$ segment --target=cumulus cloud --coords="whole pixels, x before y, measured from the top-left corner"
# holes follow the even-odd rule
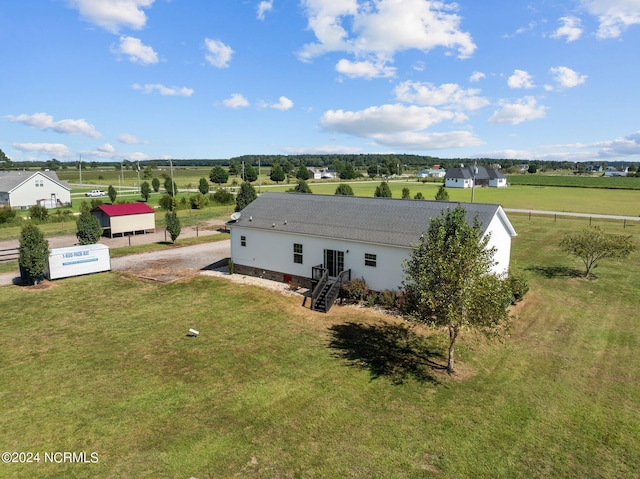
[[[630,26],[640,24],[640,3],[636,0],[580,0],[580,2],[587,12],[598,19],[599,23],[599,27],[597,33],[597,37],[602,39],[619,37]]]
[[[272,104],[268,106],[271,108],[277,109],[283,111],[284,111],[288,110],[292,108],[294,104],[293,101],[284,96],[280,96],[279,99],[278,103]]]
[[[302,0],[308,20],[308,27],[316,36],[316,42],[304,45],[298,55],[301,60],[308,61],[327,52],[341,51],[353,54],[357,61],[349,65],[343,63],[342,68],[351,67],[351,72],[358,62],[361,69],[366,61],[375,66],[391,61],[397,52],[413,49],[421,50],[427,52],[437,47],[456,50],[460,58],[470,57],[477,48],[469,33],[460,30],[461,18],[455,13],[458,8],[456,4],[447,4],[441,1],[413,0],[381,0],[374,2],[354,0]],[[377,71],[384,71],[379,65]]]
[[[357,154],[363,150],[359,147],[355,147],[332,145],[324,145],[326,146],[312,147],[283,147],[282,149],[285,153],[294,155],[309,154],[321,155],[322,154]]]
[[[456,84],[443,84],[438,86],[428,83],[406,81],[397,85],[394,90],[395,95],[398,100],[403,102],[416,104],[424,106],[431,106],[454,110],[463,111],[477,110],[489,104],[487,99],[479,96],[480,89],[464,89]]]
[[[264,20],[267,12],[271,12],[273,8],[273,0],[269,0],[267,1],[261,1],[258,6],[257,9],[257,18],[260,20]]]
[[[364,78],[368,79],[375,78],[395,77],[396,68],[386,66],[384,62],[360,61],[353,62],[346,59],[341,59],[336,65],[336,70],[340,73],[351,78]]]
[[[115,149],[111,144],[107,143],[97,148],[97,150],[104,153],[113,154],[115,151]]]
[[[226,45],[222,41],[206,38],[205,41],[205,48],[207,52],[205,55],[206,60],[212,65],[219,68],[227,68],[234,53],[230,46]]]
[[[189,88],[183,87],[167,87],[161,84],[149,84],[141,85],[136,83],[132,87],[133,89],[141,91],[148,94],[156,91],[163,96],[191,96],[194,92],[194,90]]]
[[[223,105],[230,108],[236,108],[245,107],[249,106],[249,101],[242,95],[238,93],[233,93],[230,98],[223,100]]]
[[[471,75],[469,79],[470,82],[474,83],[486,78],[486,75],[484,73],[476,71],[474,71]]]
[[[424,130],[438,123],[449,120],[454,120],[458,117],[457,113],[437,109],[432,107],[408,106],[400,104],[388,104],[380,106],[375,106],[359,111],[330,110],[324,113],[320,121],[322,128],[327,131],[332,131],[375,140],[378,144],[400,148],[419,149],[445,148],[477,145],[481,142],[471,133],[466,131],[457,131],[442,133],[425,132]]]
[[[534,87],[531,75],[527,72],[522,70],[516,69],[512,75],[508,79],[508,86],[513,89],[522,89],[520,88],[529,89]]]
[[[131,62],[146,65],[158,63],[158,55],[152,48],[143,44],[140,39],[128,36],[120,36],[120,43],[118,47],[113,49],[114,52],[118,54],[122,54],[127,56]]]
[[[560,88],[572,88],[584,83],[586,82],[587,76],[578,73],[570,68],[563,66],[558,67],[554,67],[550,69],[550,72],[554,78],[554,79]]]
[[[63,144],[53,143],[15,143],[11,145],[16,149],[28,153],[58,158],[66,158],[71,156],[71,152],[67,146]]]
[[[137,138],[136,136],[129,134],[125,133],[121,133],[123,134],[118,135],[117,140],[122,143],[125,144],[138,144],[145,143]]]
[[[583,32],[582,24],[579,18],[569,16],[558,19],[563,25],[556,30],[551,36],[553,38],[560,39],[565,38],[567,42],[571,42],[575,41],[579,39]]]
[[[73,8],[77,9],[82,17],[89,22],[116,34],[122,26],[138,30],[144,27],[146,23],[147,17],[142,9],[151,7],[155,0],[67,0],[67,3]]]
[[[601,158],[626,157],[633,156],[640,156],[640,131],[636,131],[626,136],[612,140],[594,143],[592,146],[598,148],[598,156]]]
[[[548,107],[542,105],[538,105],[535,98],[529,96],[513,103],[509,103],[505,101],[500,102],[501,108],[495,112],[489,119],[488,122],[493,124],[502,123],[506,123],[516,125],[525,121],[544,118]]]
[[[63,134],[76,135],[82,135],[94,138],[102,138],[101,134],[95,130],[95,127],[83,119],[67,119],[55,121],[52,116],[45,113],[36,113],[32,115],[23,114],[16,116],[10,115],[6,116],[9,121],[26,125],[42,130],[48,130]]]

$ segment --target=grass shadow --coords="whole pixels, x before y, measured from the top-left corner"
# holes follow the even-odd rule
[[[334,325],[330,329],[332,336],[329,346],[336,351],[336,356],[349,361],[352,366],[369,370],[372,378],[388,377],[395,384],[402,384],[405,380],[412,378],[420,382],[440,383],[433,373],[434,370],[442,370],[447,368],[432,359],[444,357],[441,353],[434,352],[438,347],[429,344],[429,338],[425,338],[415,333],[413,329],[404,325],[388,323],[369,325],[350,322],[344,324]]]
[[[530,266],[525,269],[535,274],[549,279],[561,277],[569,277],[571,278],[582,277],[584,276],[583,272],[577,269],[569,267],[556,265],[554,266],[546,266],[537,265],[533,266]]]

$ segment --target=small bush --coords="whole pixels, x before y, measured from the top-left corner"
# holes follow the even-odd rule
[[[387,310],[393,310],[395,306],[395,302],[396,294],[394,291],[388,290],[384,290],[384,291],[377,293],[376,304],[383,308]]]
[[[96,198],[92,198],[94,199],[91,199],[91,209],[94,209],[104,204],[104,202],[100,199]]]
[[[513,297],[512,305],[522,300],[528,291],[529,287],[526,281],[523,277],[516,275],[510,275],[506,280],[509,288]]]
[[[161,208],[167,211],[173,211],[178,208],[177,207],[177,203],[174,197],[171,196],[167,194],[164,194],[160,199],[158,203]]]
[[[235,203],[235,197],[232,193],[225,189],[218,189],[216,192],[210,195],[210,198],[218,204],[223,205],[229,205]]]
[[[11,208],[10,206],[6,205],[0,207],[0,224],[4,223],[8,223],[15,220],[16,216],[16,211]]]
[[[32,205],[29,210],[31,219],[36,220],[42,222],[46,222],[48,219],[48,211],[46,207],[37,205]]]
[[[402,291],[395,295],[394,308],[401,314],[405,315],[409,315],[415,310],[416,304],[416,299],[415,295],[410,292]]]
[[[350,281],[349,281],[342,286],[343,297],[350,301],[362,302],[366,300],[369,293],[369,289],[366,282],[363,278],[356,278]]]
[[[189,198],[189,202],[191,207],[191,209],[201,209],[205,208],[208,204],[208,197],[202,194],[203,193],[199,193],[195,195],[194,195]]]

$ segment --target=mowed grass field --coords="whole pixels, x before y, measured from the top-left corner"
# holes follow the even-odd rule
[[[587,221],[511,217],[519,236],[513,240],[512,267],[527,277],[531,290],[517,308],[510,336],[497,343],[464,331],[456,351],[458,373],[451,378],[432,365],[445,363],[446,333],[422,327],[409,328],[403,321],[364,309],[336,306],[326,315],[301,308],[302,299],[218,278],[200,277],[169,284],[153,283],[113,272],[53,282],[45,289],[0,287],[0,400],[0,444],[3,451],[41,452],[41,463],[0,465],[0,477],[59,478],[183,477],[208,478],[258,477],[265,478],[634,478],[640,476],[640,318],[637,305],[640,259],[638,254],[623,262],[603,262],[590,282],[575,276],[581,265],[558,250],[557,243],[565,233],[579,230]],[[43,463],[44,451],[96,452],[100,461],[94,464]],[[620,223],[600,223],[606,231],[622,233]],[[640,245],[640,225],[625,229]],[[198,338],[185,337],[189,327],[201,331]]]

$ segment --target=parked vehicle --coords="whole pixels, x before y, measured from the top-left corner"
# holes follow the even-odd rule
[[[88,197],[100,197],[105,196],[105,192],[101,190],[93,190],[91,191],[86,193],[85,196]]]

